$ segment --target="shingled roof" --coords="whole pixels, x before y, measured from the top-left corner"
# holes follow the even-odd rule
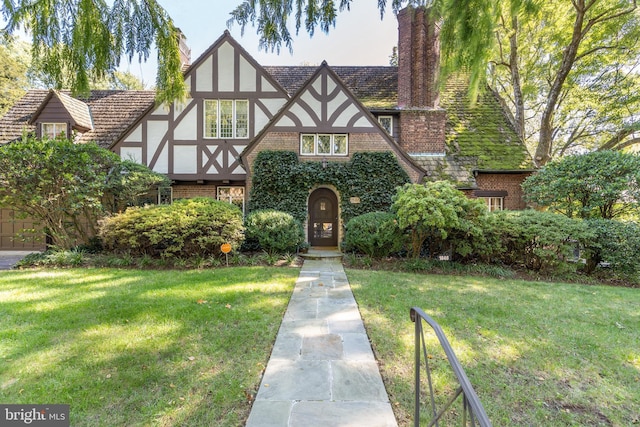
[[[447,112],[446,135],[446,142],[450,155],[458,157],[477,157],[477,170],[484,171],[505,171],[534,170],[534,165],[532,159],[526,147],[517,134],[514,127],[499,102],[495,93],[488,89],[480,93],[476,102],[472,106],[467,95],[468,81],[464,76],[455,76],[450,78],[440,96],[440,104]]]
[[[82,134],[78,138],[79,143],[92,141],[103,147],[107,148],[115,141],[148,109],[154,105],[155,91],[124,91],[102,90],[100,91],[92,91],[89,98],[74,102],[68,101],[71,97],[69,91],[57,91],[67,110],[71,109],[70,114],[75,114],[74,120],[82,120],[85,124],[88,118],[83,114],[80,102],[89,107],[91,116],[93,128]],[[20,138],[25,133],[35,133],[35,126],[31,120],[38,111],[47,97],[51,96],[49,90],[34,89],[27,92],[0,120],[0,144],[10,142]]]
[[[456,182],[472,182],[472,170],[508,170],[512,171],[525,170],[532,170],[534,166],[530,155],[515,131],[513,126],[493,92],[488,88],[481,93],[476,103],[471,105],[467,96],[468,83],[464,76],[455,76],[450,78],[440,96],[440,107],[447,111],[446,142],[449,151],[447,156],[437,159],[428,156],[412,157],[432,176],[447,174]],[[393,66],[355,67],[336,66],[331,68],[366,107],[374,111],[397,110],[398,68]],[[291,94],[296,92],[312,74],[317,67],[301,66],[265,66],[264,68]],[[477,161],[469,162],[469,158],[476,158]]]
[[[397,105],[397,67],[385,66],[332,66],[331,68],[340,78],[364,106],[372,110],[394,109]],[[317,70],[318,66],[264,66],[265,70],[271,74],[285,89],[291,95],[295,94]]]

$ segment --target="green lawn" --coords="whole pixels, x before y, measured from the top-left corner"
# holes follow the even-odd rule
[[[494,426],[600,426],[625,426],[640,425],[640,289],[504,280],[474,277],[438,276],[354,270],[347,270],[348,276],[381,368],[400,426],[412,426],[413,400],[413,326],[408,311],[413,305],[421,308],[441,325],[481,400]],[[437,369],[435,380],[441,390],[450,391],[454,385],[444,372],[446,365],[443,354],[430,338],[429,353],[434,357],[430,361]]]
[[[9,271],[0,273],[0,403],[63,403],[71,405],[71,425],[243,426],[298,273],[298,268],[238,267],[209,270],[161,271],[97,269]],[[348,275],[381,367],[400,426],[411,426],[413,391],[413,325],[409,319],[409,307],[418,305],[442,325],[495,426],[636,425],[640,423],[640,289],[500,280],[476,277],[436,276],[371,271],[348,270]],[[445,391],[454,387],[449,376],[440,373],[446,363],[436,347],[430,345],[437,385]]]
[[[98,269],[9,271],[0,273],[0,403],[70,404],[72,426],[130,426],[147,425],[232,426],[243,425],[250,408],[252,394],[256,391],[273,342],[298,274],[298,268],[247,267],[211,270],[153,271]]]

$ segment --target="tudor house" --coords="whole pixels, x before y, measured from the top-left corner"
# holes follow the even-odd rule
[[[366,151],[391,152],[413,182],[441,179],[451,180],[471,197],[483,197],[491,209],[521,209],[525,207],[520,184],[533,170],[533,161],[494,94],[488,89],[473,106],[468,103],[465,77],[451,78],[441,91],[437,84],[439,53],[438,26],[429,20],[425,8],[404,9],[398,14],[399,25],[398,66],[375,66],[332,67],[325,63],[318,66],[264,66],[257,63],[227,31],[191,64],[188,49],[183,45],[187,99],[167,105],[155,105],[153,91],[94,91],[88,99],[76,99],[64,91],[30,90],[0,121],[0,143],[10,143],[29,131],[39,137],[65,135],[81,143],[94,142],[167,175],[173,182],[171,189],[159,195],[166,200],[198,196],[208,196],[245,206],[251,188],[253,165],[258,153],[264,150],[288,150],[296,153],[300,161],[347,162],[356,153]],[[320,184],[309,192],[307,238],[312,245],[338,245],[343,224],[339,212],[341,194],[334,188]],[[0,249],[30,248],[11,239],[15,230],[24,226],[11,220],[13,212],[5,208],[0,217]],[[324,230],[322,238],[313,235],[317,229]]]

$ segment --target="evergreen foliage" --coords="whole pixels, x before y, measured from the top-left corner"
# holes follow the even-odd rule
[[[572,218],[599,218],[610,219],[637,212],[640,207],[640,155],[615,151],[599,151],[585,154],[568,156],[548,164],[537,173],[526,179],[522,185],[526,200]]]
[[[6,30],[10,33],[24,28],[31,36],[32,60],[47,77],[50,83],[57,88],[71,88],[75,94],[87,95],[92,81],[98,81],[115,72],[123,55],[127,56],[130,62],[136,54],[139,60],[148,60],[153,44],[158,48],[157,99],[159,103],[184,97],[185,87],[181,69],[177,30],[169,16],[156,0],[117,0],[113,2],[97,2],[86,0],[49,0],[34,2],[30,0],[16,0],[2,2],[1,11],[7,23]]]
[[[267,209],[273,209],[289,213],[300,222],[305,222],[307,214],[307,198],[314,187],[325,185],[333,186],[340,194],[340,203],[342,218],[345,224],[353,217],[369,212],[384,210],[391,206],[393,193],[397,187],[409,182],[409,178],[391,152],[367,152],[355,153],[348,163],[329,162],[325,169],[320,162],[299,162],[296,153],[287,151],[264,151],[259,153],[253,166],[254,172],[248,210],[253,211]],[[351,202],[354,197],[359,198],[359,203]]]
[[[417,184],[405,184],[393,198],[393,210],[397,215],[399,226],[403,229],[408,229],[411,236],[411,253],[414,258],[419,258],[424,244],[428,240],[428,253],[432,258],[440,255],[446,248],[444,244],[452,232],[456,232],[465,235],[481,234],[482,230],[478,223],[487,213],[486,207],[482,201],[469,199],[451,183],[442,181],[427,182],[423,185]],[[465,256],[471,252],[471,247],[459,238],[456,248],[460,255]]]
[[[613,220],[592,219],[584,221],[589,233],[588,238],[581,242],[584,249],[586,273],[593,273],[601,262],[605,262],[610,269],[618,275],[637,279],[640,272],[640,259],[638,255],[640,251],[640,225],[634,222],[625,222]]]
[[[218,201],[208,198],[181,199],[170,205],[161,205],[129,208],[124,212],[104,219],[101,223],[99,234],[106,249],[118,252],[127,252],[134,256],[147,255],[153,257],[182,257],[219,255],[221,251],[220,246],[225,243],[231,244],[232,248],[238,248],[244,240],[242,218],[242,213],[239,208],[230,203]]]
[[[589,231],[582,220],[575,220],[559,214],[529,210],[524,211],[504,211],[492,213],[496,216],[496,227],[501,239],[501,245],[499,257],[503,262],[509,265],[525,266],[528,270],[546,272],[552,272],[575,271],[577,267],[575,252],[579,242],[589,239]]]
[[[382,258],[396,253],[403,249],[406,241],[405,235],[398,225],[397,219],[394,214],[387,212],[370,212],[353,218],[345,225],[344,250],[348,252],[359,252],[374,258]]]
[[[246,235],[247,240],[253,239],[257,241],[262,249],[270,254],[280,253],[295,252],[300,244],[304,241],[304,234],[301,223],[288,213],[274,210],[263,210],[253,212],[247,216],[245,221]]]

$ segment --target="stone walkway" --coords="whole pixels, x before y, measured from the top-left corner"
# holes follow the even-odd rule
[[[378,427],[395,427],[397,424],[362,322],[360,314],[341,263],[337,258],[305,260],[278,334],[275,344],[247,423],[247,427],[343,427],[349,426]]]

